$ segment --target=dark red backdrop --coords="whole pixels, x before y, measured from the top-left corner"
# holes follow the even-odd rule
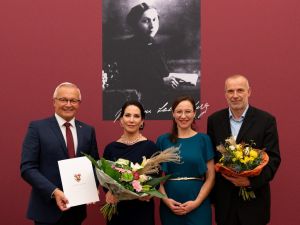
[[[101,0],[2,0],[0,10],[0,70],[1,122],[2,130],[0,135],[2,156],[0,165],[1,169],[1,224],[26,225],[31,223],[25,217],[30,188],[20,177],[19,166],[22,141],[29,121],[34,119],[46,117],[53,112],[51,98],[54,86],[63,81],[70,81],[79,85],[83,94],[83,101],[78,118],[96,126],[100,153],[105,145],[120,135],[118,124],[101,121],[101,93],[100,89],[101,57]],[[222,1],[202,0],[201,16],[202,20],[201,34],[202,42],[202,78],[201,83],[202,101],[210,104],[208,111],[198,123],[199,131],[205,131],[207,115],[226,105],[223,96],[223,85],[225,77],[234,73],[242,73],[249,77],[254,92],[250,100],[252,104],[271,112],[277,117],[279,130],[282,159],[282,165],[272,185],[272,225],[299,225],[299,182],[297,170],[299,171],[299,132],[300,122],[298,117],[300,113],[299,98],[300,66],[299,62],[300,18],[299,10],[300,4],[299,0],[253,0],[249,1],[233,0]],[[168,131],[171,121],[147,121],[145,135],[154,140],[160,133]],[[85,225],[103,224],[103,220],[98,211],[99,204],[89,207],[89,213]]]

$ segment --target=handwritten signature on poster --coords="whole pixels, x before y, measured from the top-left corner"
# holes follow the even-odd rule
[[[157,113],[155,114],[167,113],[171,113],[172,109],[172,107],[169,102],[166,102],[160,107],[156,110],[149,109],[145,109],[145,113],[148,114]],[[206,114],[210,105],[208,103],[204,103],[200,104],[199,100],[196,104],[196,110],[197,112],[196,117],[197,119],[201,118],[204,114]],[[114,123],[116,121],[117,121],[120,115],[121,111],[121,108],[115,115]]]

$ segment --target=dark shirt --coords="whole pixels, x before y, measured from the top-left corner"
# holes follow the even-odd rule
[[[164,77],[168,76],[169,72],[166,64],[164,55],[161,46],[152,39],[145,40],[145,39],[134,36],[134,37],[108,44],[110,46],[105,52],[104,59],[108,64],[117,63],[116,67],[117,73],[115,78],[115,82],[111,85],[111,88],[116,89],[120,88],[123,89],[135,89],[141,92],[145,92],[145,90],[153,89],[160,90],[164,87],[163,78]]]

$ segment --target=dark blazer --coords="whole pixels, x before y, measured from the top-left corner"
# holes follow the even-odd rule
[[[30,123],[27,133],[23,143],[21,163],[20,167],[21,171],[21,175],[24,180],[29,183],[32,187],[27,215],[28,218],[36,221],[48,223],[56,223],[60,218],[62,213],[57,206],[55,200],[50,197],[55,188],[60,188],[62,191],[62,185],[58,165],[58,161],[68,158],[67,148],[61,131],[55,116],[43,120],[35,121]],[[77,156],[82,156],[81,152],[84,152],[92,156],[97,159],[99,158],[97,145],[94,128],[82,122],[75,120],[78,140]],[[70,209],[74,215],[74,220],[83,221],[86,216],[86,205],[74,207]]]
[[[249,201],[245,201],[240,197],[238,195],[239,187],[236,187],[230,182],[224,178],[218,173],[216,175],[216,181],[214,189],[212,193],[213,200],[215,204],[215,214],[217,224],[232,224],[228,220],[228,215],[234,213],[231,211],[235,210],[237,214],[236,215],[243,225],[266,224],[270,221],[270,188],[269,183],[273,178],[280,164],[281,160],[279,149],[278,136],[275,118],[268,113],[253,107],[249,106],[237,138],[237,143],[243,142],[248,143],[252,140],[256,143],[255,147],[261,149],[266,148],[266,151],[269,157],[269,162],[263,169],[260,175],[250,178],[251,187],[255,193],[256,198]],[[214,147],[222,143],[224,144],[225,139],[231,136],[231,133],[228,108],[212,114],[208,119],[207,132],[214,145]],[[216,162],[220,159],[221,155],[219,152],[216,152]]]

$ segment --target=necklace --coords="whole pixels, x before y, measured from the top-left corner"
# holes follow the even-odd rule
[[[138,142],[142,139],[142,135],[140,134],[138,135],[136,139],[131,140],[128,138],[129,137],[123,134],[120,139],[120,143],[121,142],[128,145],[132,145]]]

